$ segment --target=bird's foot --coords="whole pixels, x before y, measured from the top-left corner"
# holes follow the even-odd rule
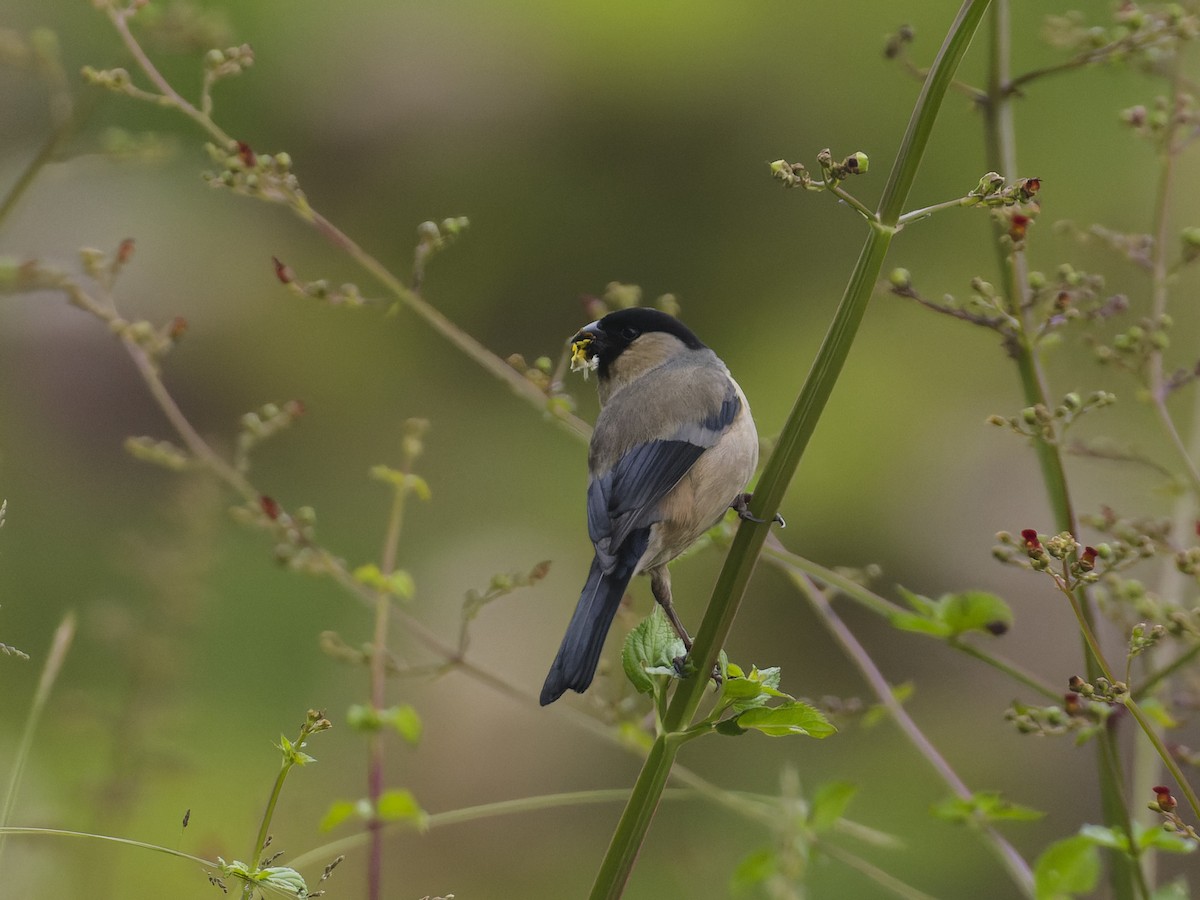
[[[689,657],[686,655],[675,657],[672,661],[673,667],[680,678],[686,678],[689,673]],[[719,663],[713,665],[713,669],[710,677],[719,689],[723,681]]]
[[[749,503],[753,495],[747,491],[738,495],[730,506],[737,514],[740,519],[746,520],[760,524],[771,522],[777,523],[782,527],[786,527],[786,522],[780,514],[776,513],[771,520],[757,517],[750,513],[749,508]]]

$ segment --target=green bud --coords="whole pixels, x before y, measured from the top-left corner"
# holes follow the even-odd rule
[[[1041,271],[1031,271],[1028,276],[1028,286],[1033,290],[1039,290],[1045,287],[1046,283],[1046,277]]]
[[[847,158],[847,166],[859,174],[866,174],[869,168],[869,160],[868,155],[860,151],[853,154]]]
[[[225,63],[226,59],[225,54],[222,50],[213,48],[207,51],[204,56],[204,64],[207,69],[215,69]]]
[[[911,272],[904,268],[894,268],[889,276],[889,281],[892,287],[897,290],[904,291],[910,290],[912,285]]]

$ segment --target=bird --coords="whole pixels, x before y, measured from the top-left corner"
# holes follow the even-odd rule
[[[569,689],[581,693],[591,685],[611,623],[634,574],[648,574],[653,594],[689,651],[692,643],[673,608],[668,564],[694,543],[732,507],[744,518],[750,518],[745,490],[758,465],[759,443],[747,398],[720,358],[677,318],[654,308],[634,307],[614,311],[580,329],[571,340],[572,368],[596,373],[600,410],[589,444],[586,519],[594,553],[588,576],[540,695],[541,706],[551,704]]]

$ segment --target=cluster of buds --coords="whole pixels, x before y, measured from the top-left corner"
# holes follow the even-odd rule
[[[1095,547],[1080,545],[1069,532],[1065,532],[1049,537],[1042,536],[1034,529],[1023,529],[1017,538],[1008,532],[999,532],[996,537],[998,543],[993,549],[993,556],[1000,562],[1024,565],[1037,572],[1055,572],[1055,562],[1064,564],[1072,586],[1076,583],[1094,583],[1100,576],[1095,570],[1099,561],[1107,563],[1111,558],[1111,548],[1103,543]]]
[[[1006,184],[1005,176],[995,172],[987,172],[966,196],[962,205],[967,206],[981,205],[987,207],[1008,207],[1032,202],[1042,186],[1040,178],[1032,177],[1019,179],[1010,185]]]
[[[1105,391],[1095,391],[1085,396],[1075,392],[1067,393],[1060,403],[1052,409],[1040,404],[1022,409],[1017,416],[1005,417],[998,415],[989,416],[988,423],[1000,427],[1006,427],[1023,436],[1039,438],[1049,443],[1055,443],[1060,440],[1065,430],[1081,416],[1091,411],[1109,406],[1116,402],[1116,395]]]
[[[125,450],[136,459],[154,464],[173,471],[181,471],[191,468],[195,465],[195,460],[185,451],[170,441],[160,440],[147,436],[127,437],[124,443]]]
[[[97,69],[91,66],[84,66],[80,72],[86,83],[120,93],[128,94],[139,91],[134,86],[129,71],[122,67],[116,67],[109,69]]]
[[[1178,802],[1171,792],[1169,787],[1162,785],[1152,787],[1156,799],[1147,804],[1149,809],[1163,816],[1163,827],[1166,831],[1195,842],[1200,842],[1200,835],[1194,827],[1186,823],[1177,813]]]
[[[1083,737],[1089,736],[1101,728],[1112,714],[1112,708],[1105,703],[1085,701],[1077,693],[1066,693],[1062,705],[1032,706],[1014,702],[1005,713],[1005,719],[1013,725],[1019,733],[1042,736],[1055,736],[1068,733],[1076,733]]]
[[[442,249],[463,234],[469,226],[469,219],[465,216],[445,218],[439,223],[428,220],[417,225],[418,249],[424,248],[426,252]]]
[[[228,188],[239,194],[258,197],[267,201],[287,204],[300,209],[307,209],[307,201],[296,177],[291,171],[292,161],[289,153],[257,154],[248,143],[232,140],[226,147],[219,147],[211,142],[205,145],[211,161],[220,168],[214,172],[206,172],[203,177],[210,186]]]
[[[1111,345],[1097,344],[1094,349],[1095,358],[1101,363],[1114,365],[1124,371],[1139,372],[1151,356],[1162,352],[1170,346],[1169,332],[1174,323],[1171,316],[1165,313],[1152,318],[1148,317],[1112,338]]]
[[[1173,100],[1164,96],[1157,96],[1150,107],[1140,104],[1121,110],[1120,119],[1141,136],[1156,139],[1160,139],[1171,134],[1176,128],[1186,128],[1190,130],[1200,124],[1200,110],[1194,96],[1186,92],[1180,92]]]
[[[264,529],[273,533],[278,538],[273,552],[277,561],[293,570],[313,574],[325,574],[335,565],[341,565],[340,561],[330,559],[327,552],[315,546],[316,512],[311,506],[304,506],[297,509],[294,514],[287,512],[273,497],[262,495],[255,501],[231,508],[231,516],[240,523]]]
[[[1161,624],[1148,625],[1144,623],[1138,623],[1131,628],[1129,644],[1128,656],[1133,657],[1157,645],[1168,633],[1167,628]]]
[[[1200,546],[1194,546],[1177,552],[1175,559],[1175,565],[1179,571],[1190,576],[1200,578]]]
[[[203,61],[206,79],[210,82],[220,78],[241,74],[243,70],[253,65],[254,61],[254,53],[249,44],[243,44],[225,49],[209,49],[204,56]]]
[[[1047,17],[1044,31],[1051,44],[1078,54],[1079,64],[1100,63],[1112,60],[1130,60],[1146,64],[1161,62],[1164,55],[1172,52],[1177,43],[1194,39],[1200,32],[1200,20],[1182,4],[1172,2],[1145,8],[1132,0],[1123,0],[1114,10],[1114,20],[1112,26],[1088,25],[1079,11]]]
[[[528,363],[521,353],[513,353],[505,360],[508,365],[536,386],[544,393],[549,393],[552,385],[554,362],[547,356],[541,356],[534,360],[532,364]]]
[[[835,161],[829,149],[824,149],[817,156],[817,161],[822,173],[823,181],[815,180],[802,163],[791,163],[781,158],[769,164],[772,177],[782,182],[786,187],[793,188],[797,187],[809,190],[823,190],[836,185],[852,176],[864,174],[869,170],[869,158],[864,152],[856,152],[839,161]]]
[[[834,185],[852,176],[866,174],[869,168],[869,157],[861,151],[852,154],[839,161],[835,161],[830,150],[826,148],[818,153],[817,160],[827,185]]]
[[[305,412],[304,404],[297,400],[290,400],[281,404],[269,403],[265,404],[257,410],[243,414],[239,420],[240,428],[237,443],[237,458],[239,470],[244,471],[247,466],[249,452],[258,444],[288,427]]]
[[[1094,682],[1089,682],[1078,675],[1072,675],[1068,683],[1068,690],[1072,693],[1087,699],[1109,703],[1119,703],[1129,692],[1128,686],[1122,681],[1112,681],[1102,676],[1096,678]]]
[[[334,306],[342,306],[359,307],[367,304],[378,303],[379,301],[363,297],[358,286],[352,283],[345,283],[335,288],[325,279],[310,281],[304,281],[296,277],[294,270],[276,257],[272,257],[276,278],[295,295],[318,300]]]

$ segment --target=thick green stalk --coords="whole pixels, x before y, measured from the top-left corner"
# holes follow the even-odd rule
[[[824,341],[756,489],[752,508],[757,517],[769,519],[775,514],[840,373],[880,273],[886,253],[933,128],[936,116],[955,72],[989,4],[989,0],[965,0],[926,79],[898,153],[871,230]],[[736,535],[691,651],[696,673],[679,684],[663,722],[666,734],[658,739],[647,759],[625,811],[619,823],[591,893],[592,900],[620,897],[650,824],[678,748],[677,733],[687,728],[707,687],[708,676],[729,631],[767,533],[769,526],[743,521]]]
[[[1011,74],[1011,29],[1008,0],[997,0],[992,11],[992,36],[988,85],[983,105],[987,165],[1010,178],[1018,177]],[[1052,407],[1035,351],[1028,338],[1025,286],[1028,282],[1027,264],[1022,250],[1006,248],[1001,227],[997,226],[995,243],[999,257],[1000,282],[1004,296],[1008,298],[1009,311],[1022,328],[1009,347],[1017,366],[1026,405]],[[1033,443],[1056,530],[1078,535],[1078,527],[1061,454],[1056,445],[1035,436]],[[1121,828],[1132,837],[1132,823],[1119,782],[1120,756],[1115,733],[1106,729],[1098,738],[1100,797],[1105,821]],[[1116,852],[1112,856],[1111,884],[1116,900],[1131,900],[1139,890],[1141,872],[1136,863]],[[1094,630],[1092,607],[1083,588],[1070,600],[1080,616],[1083,633]],[[1085,641],[1084,656],[1089,679],[1094,679],[1101,670]]]

